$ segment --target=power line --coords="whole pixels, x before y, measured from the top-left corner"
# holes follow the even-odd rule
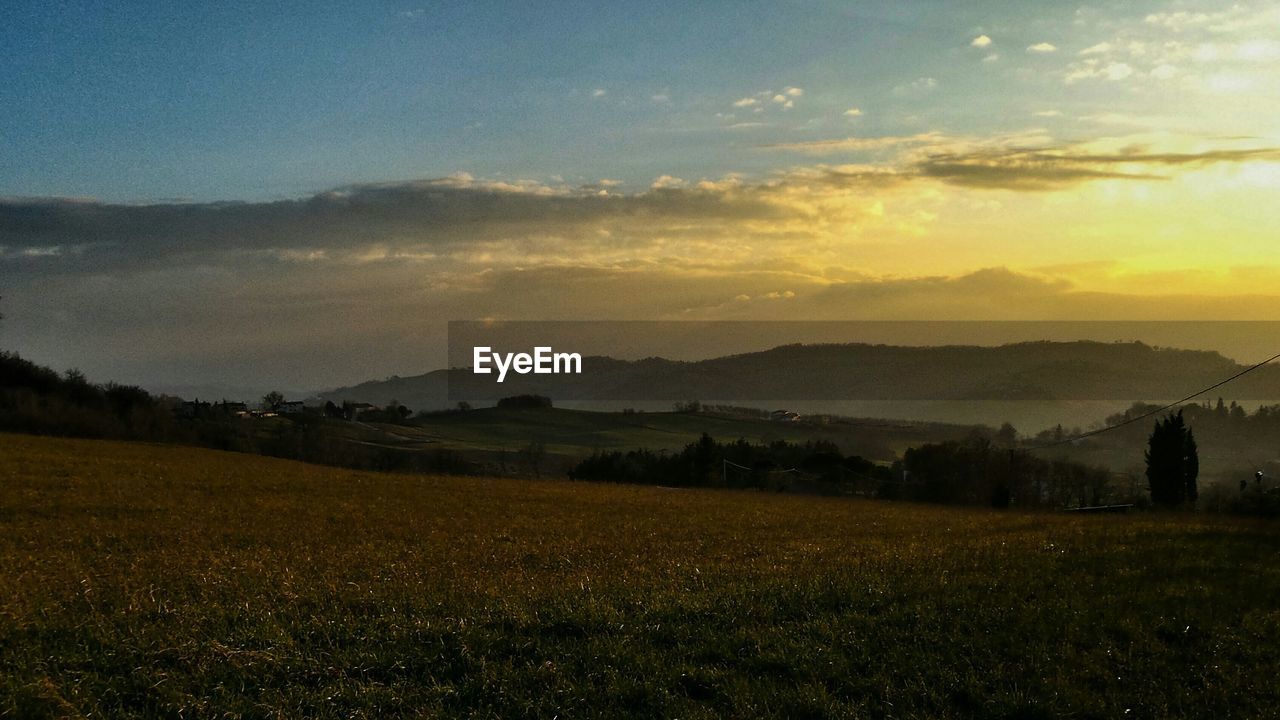
[[[796,467],[781,469],[774,469],[752,468],[724,459],[722,461],[725,465],[749,472],[780,473],[802,473]]]
[[[1280,352],[1225,379],[1181,399],[1112,425],[1061,440],[1045,444],[1025,447],[1023,449],[1032,451],[1055,447],[1076,442],[1082,439],[1099,435],[1153,416],[1185,403],[1222,386],[1280,358]]]

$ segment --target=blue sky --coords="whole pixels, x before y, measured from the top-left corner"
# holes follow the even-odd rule
[[[1078,8],[1062,3],[835,3],[831,2],[513,3],[58,3],[9,3],[0,34],[0,132],[8,149],[0,165],[2,194],[80,196],[130,202],[175,198],[203,200],[292,197],[350,183],[437,177],[463,171],[481,177],[585,182],[609,177],[642,187],[658,176],[715,177],[727,172],[760,172],[787,161],[786,155],[758,152],[756,145],[852,134],[880,135],[944,128],[952,132],[1012,130],[1027,126],[1027,108],[1039,99],[1034,84],[1010,79],[1006,68],[981,67],[987,53],[968,44],[985,31],[1027,68],[1037,68],[1022,47],[1047,40],[1062,44]],[[791,87],[805,92],[785,114],[767,103],[763,113],[732,107],[737,99]],[[865,114],[852,119],[841,114],[856,106]]]

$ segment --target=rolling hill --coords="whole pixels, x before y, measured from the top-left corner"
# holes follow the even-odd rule
[[[1105,343],[1081,341],[1019,343],[1000,346],[950,346],[928,347],[850,344],[780,346],[766,351],[694,361],[676,361],[654,358],[631,361],[600,357],[584,357],[582,375],[509,375],[503,384],[494,383],[492,375],[474,375],[466,367],[369,382],[321,393],[321,400],[367,402],[382,405],[393,399],[419,410],[452,406],[450,399],[480,402],[523,393],[545,394],[558,401],[676,401],[697,398],[740,402],[789,400],[950,401],[1055,401],[1173,399],[1237,373],[1244,367],[1216,352],[1157,348],[1141,343]],[[1280,367],[1268,366],[1231,385],[1233,397],[1256,399],[1280,398]]]

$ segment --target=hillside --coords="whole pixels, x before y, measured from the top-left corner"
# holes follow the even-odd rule
[[[370,382],[321,394],[322,399],[338,402],[345,400],[384,404],[393,399],[417,409],[448,407],[449,396],[478,402],[523,393],[547,394],[558,401],[613,400],[679,401],[694,398],[738,401],[816,400],[919,401],[991,401],[1014,400],[1056,401],[1172,399],[1236,373],[1244,367],[1215,352],[1156,348],[1140,343],[1105,343],[1083,341],[1019,343],[994,347],[966,346],[917,347],[861,344],[784,346],[765,351],[689,362],[651,358],[634,362],[598,357],[584,358],[582,375],[510,375],[499,385],[464,368]],[[1234,397],[1263,399],[1280,398],[1280,367],[1266,367],[1232,384]]]
[[[725,491],[700,491],[566,482],[469,479],[366,473],[209,450],[132,443],[0,436],[0,712],[1,717],[283,716],[288,717],[1022,717],[1263,717],[1280,704],[1280,620],[1270,600],[1280,595],[1280,536],[1271,524],[1205,517],[1035,515]]]
[[[597,412],[566,409],[518,410],[485,408],[462,412],[439,413],[416,418],[407,424],[372,426],[409,446],[425,449],[438,448],[463,452],[468,458],[489,458],[490,462],[501,453],[515,454],[532,442],[540,443],[553,460],[548,466],[578,460],[596,450],[628,450],[643,448],[659,451],[680,449],[703,433],[727,443],[742,438],[756,443],[783,439],[789,442],[830,441],[846,452],[878,461],[890,461],[909,446],[932,441],[962,438],[973,429],[969,426],[873,420],[837,420],[821,423],[780,423],[766,419],[709,413],[691,414],[672,412],[637,413]]]

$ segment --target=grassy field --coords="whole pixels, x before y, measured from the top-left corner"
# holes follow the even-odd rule
[[[1280,528],[1251,521],[1199,517],[1032,515],[751,493],[528,481],[378,475],[188,448],[0,435],[0,717],[796,717],[1275,717],[1280,695]]]

